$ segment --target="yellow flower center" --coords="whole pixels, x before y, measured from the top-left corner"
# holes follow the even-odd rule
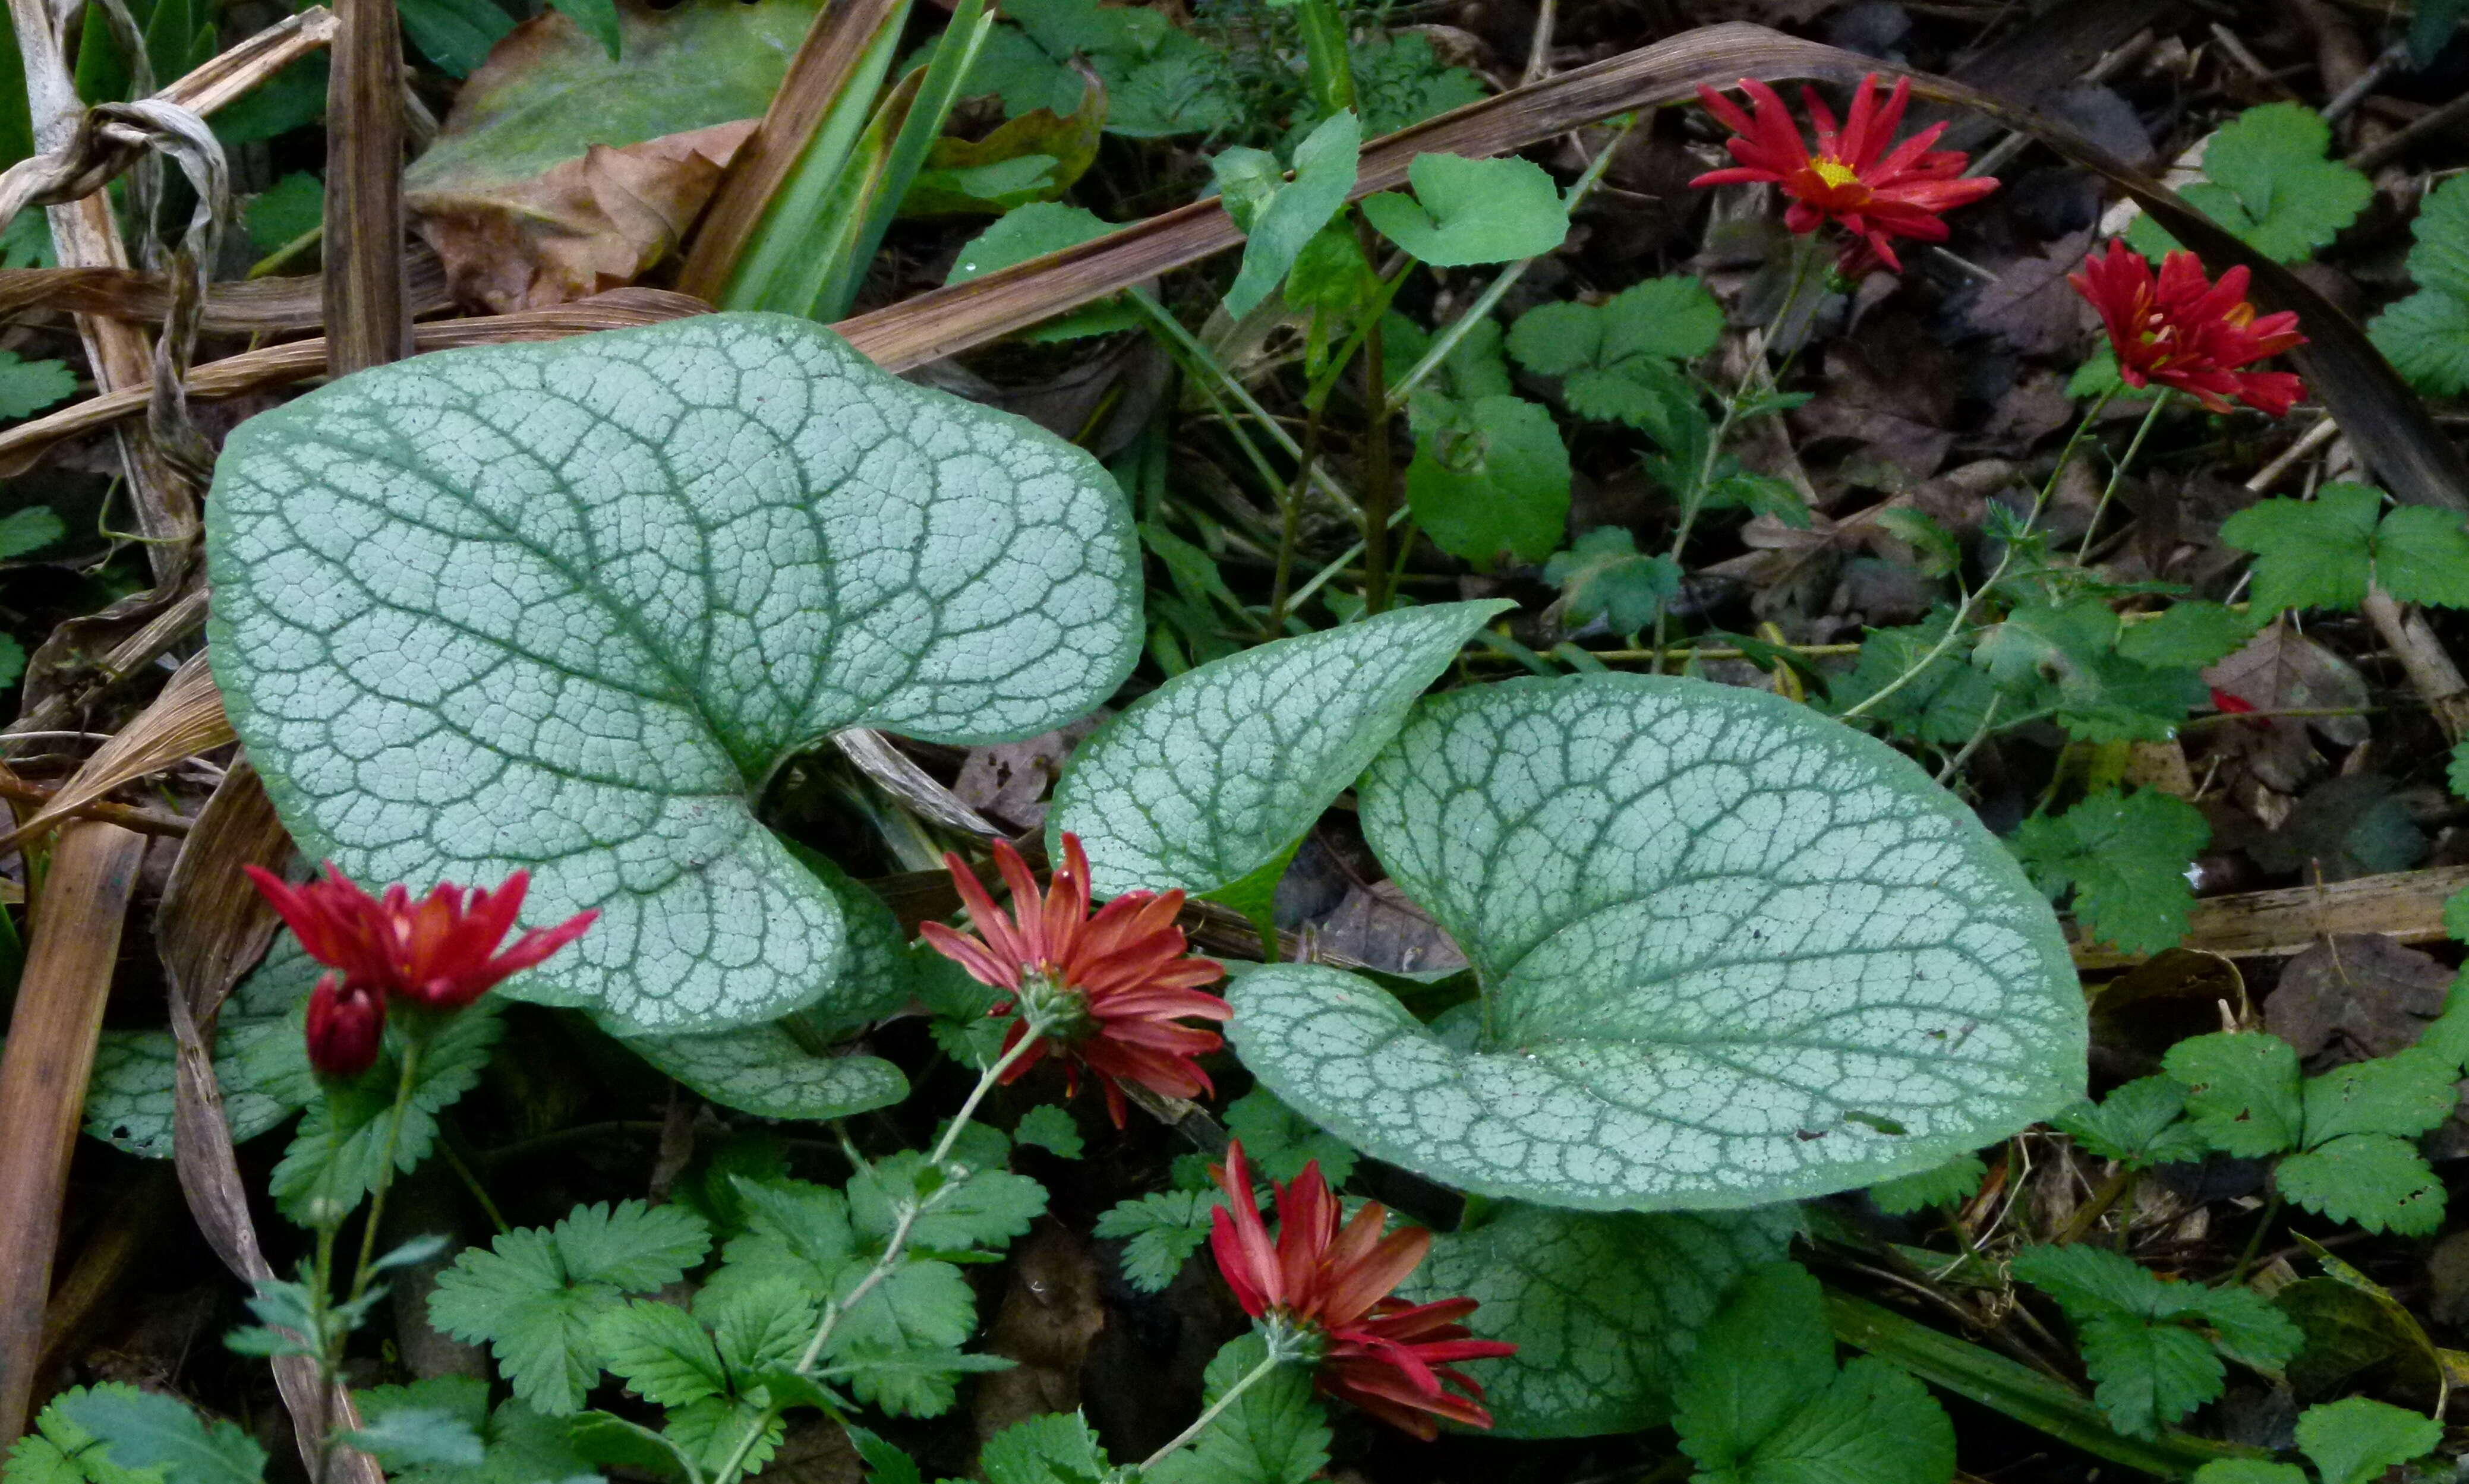
[[[1817,157],[1811,162],[1814,173],[1831,188],[1839,188],[1858,182],[1858,173],[1853,167],[1834,157]]]

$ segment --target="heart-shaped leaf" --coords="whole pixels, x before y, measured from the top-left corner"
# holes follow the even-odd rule
[[[1315,965],[1272,965],[1234,982],[1232,1034],[1247,1065],[1281,1098],[1365,1152],[1471,1191],[1589,1209],[1750,1206],[1858,1186],[1942,1163],[2081,1099],[2086,1017],[2065,940],[2045,901],[1972,812],[1890,748],[1772,696],[1686,679],[1589,674],[1458,691],[1425,703],[1358,787],[1364,835],[1396,880],[1465,948],[1483,984],[1479,1005],[1429,1029],[1371,981]]]
[[[1577,1213],[1519,1203],[1507,1206],[1478,1228],[1435,1236],[1429,1255],[1399,1290],[1416,1303],[1465,1296],[1481,1304],[1466,1322],[1479,1337],[1516,1343],[1516,1355],[1477,1366],[1499,1437],[1570,1437],[1642,1430],[1670,1421],[1672,1388],[1698,1334],[1741,1275],[1783,1257],[1800,1225],[1797,1209],[1787,1205],[1736,1213]]]
[[[843,957],[842,910],[754,818],[749,804],[781,758],[835,730],[860,724],[958,744],[1028,737],[1090,711],[1128,674],[1141,636],[1134,536],[1119,491],[1094,459],[1026,422],[889,377],[823,329],[785,316],[716,315],[557,342],[431,354],[352,377],[241,425],[219,460],[209,518],[217,679],[280,813],[305,850],[372,881],[495,880],[516,865],[533,870],[531,923],[599,907],[603,917],[575,946],[506,985],[522,998],[587,1007],[618,1031],[675,1034],[759,1022],[816,1000],[834,986]]]
[[[1048,827],[1055,853],[1065,830],[1078,834],[1090,858],[1094,890],[1108,896],[1134,889],[1211,891],[1236,881],[1286,851],[1355,779],[1402,722],[1416,698],[1443,672],[1471,633],[1512,603],[1485,601],[1414,607],[1248,650],[1175,676],[1110,720],[1076,750],[1057,789]]]

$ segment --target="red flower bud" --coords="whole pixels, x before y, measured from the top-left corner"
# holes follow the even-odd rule
[[[308,1000],[306,1037],[309,1058],[313,1067],[324,1076],[356,1077],[374,1064],[380,1050],[386,1012],[383,995],[370,988],[350,986],[339,975],[329,973],[320,979]]]

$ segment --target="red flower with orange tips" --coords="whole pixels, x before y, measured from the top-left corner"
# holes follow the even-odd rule
[[[1291,1182],[1275,1186],[1279,1231],[1273,1241],[1261,1220],[1240,1141],[1232,1141],[1216,1176],[1228,1200],[1212,1212],[1211,1248],[1219,1269],[1246,1313],[1278,1330],[1302,1332],[1307,1354],[1317,1351],[1316,1387],[1427,1441],[1438,1435],[1438,1418],[1488,1428],[1492,1419],[1482,1404],[1483,1388],[1451,1362],[1508,1356],[1516,1345],[1474,1338],[1459,1321],[1479,1306],[1471,1297],[1413,1305],[1390,1295],[1429,1251],[1430,1232],[1411,1226],[1384,1236],[1388,1212],[1379,1202],[1366,1202],[1341,1225],[1341,1208],[1314,1160]]]
[[[2230,397],[2273,417],[2284,416],[2305,392],[2299,377],[2287,372],[2249,372],[2238,369],[2306,342],[2293,311],[2259,316],[2245,296],[2250,273],[2244,265],[2232,267],[2212,284],[2195,254],[2179,249],[2165,256],[2157,278],[2143,256],[2113,240],[2068,280],[2100,315],[2115,355],[2122,380],[2137,389],[2153,383],[2188,393],[2213,413],[2230,411]]]
[[[1735,133],[1727,148],[1740,165],[1701,174],[1690,182],[1695,187],[1740,183],[1774,183],[1791,199],[1784,222],[1794,234],[1808,234],[1828,220],[1839,223],[1855,240],[1842,260],[1848,269],[1865,269],[1872,261],[1892,271],[1902,271],[1889,239],[1945,241],[1950,233],[1940,215],[1992,194],[1999,184],[1992,177],[1960,178],[1968,157],[1960,151],[1931,148],[1947,126],[1941,123],[1888,148],[1908,105],[1910,82],[1900,79],[1882,105],[1877,100],[1878,76],[1872,72],[1858,84],[1848,121],[1841,125],[1813,89],[1803,88],[1803,101],[1815,126],[1817,148],[1812,155],[1782,98],[1766,83],[1743,77],[1739,85],[1754,104],[1752,114],[1702,83],[1697,90],[1705,107]]]
[[[442,883],[416,902],[402,884],[389,886],[381,899],[373,897],[328,861],[325,878],[293,886],[265,869],[245,867],[249,878],[299,938],[310,956],[333,969],[312,993],[308,1042],[319,1071],[354,1076],[374,1062],[388,994],[430,1012],[449,1013],[465,1008],[512,974],[537,965],[580,936],[599,915],[588,910],[555,927],[530,929],[499,952],[527,895],[528,872],[518,869],[496,891]]]
[[[1012,1082],[1050,1052],[1065,1060],[1070,1096],[1084,1067],[1103,1090],[1113,1123],[1122,1128],[1126,1109],[1119,1084],[1128,1080],[1168,1096],[1190,1098],[1214,1090],[1194,1059],[1223,1045],[1218,1034],[1180,1023],[1185,1016],[1222,1021],[1232,1014],[1226,1001],[1197,989],[1223,976],[1220,964],[1187,956],[1187,939],[1175,923],[1185,893],[1132,892],[1114,898],[1092,918],[1089,863],[1075,834],[1062,838],[1064,859],[1044,894],[1021,856],[1007,842],[996,841],[993,856],[1013,895],[1014,915],[998,908],[977,878],[956,855],[945,857],[958,892],[983,940],[931,922],[921,926],[923,940],[980,982],[1010,993],[993,1014],[1021,1013],[1003,1044],[1006,1055],[1030,1036],[1036,1041],[1004,1071],[1002,1082]]]

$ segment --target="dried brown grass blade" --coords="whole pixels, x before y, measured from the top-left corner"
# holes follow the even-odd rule
[[[0,1062],[0,1440],[12,1440],[24,1431],[36,1377],[67,1174],[129,901],[145,845],[144,837],[109,825],[80,821],[62,831],[34,918],[34,932]]]
[[[2469,887],[2469,867],[2453,867],[2365,877],[2318,886],[2293,887],[2204,899],[2196,903],[2182,947],[2235,957],[2286,955],[2303,951],[2324,934],[2380,933],[2404,943],[2434,942],[2446,938],[2442,910],[2446,899]],[[2078,938],[2072,951],[2079,970],[2110,970],[2142,962],[2143,957]]]
[[[2469,509],[2469,467],[2355,323],[2288,269],[2255,253],[2152,179],[2065,126],[1957,82],[1742,23],[1704,28],[1476,103],[1375,141],[1363,153],[1357,195],[1396,188],[1418,153],[1496,154],[1522,148],[1605,117],[1688,99],[1699,83],[1728,84],[1742,77],[1852,82],[1869,72],[1911,78],[1917,97],[1973,109],[2037,140],[2118,186],[2215,268],[2242,263],[2252,273],[2252,297],[2266,308],[2296,310],[2312,343],[2292,354],[2312,389],[2398,497],[2412,502]],[[902,371],[965,350],[1237,244],[1241,238],[1217,203],[1206,200],[1165,214],[1096,240],[842,322],[834,328],[888,370]]]
[[[498,316],[482,316],[427,322],[414,327],[415,347],[423,353],[481,345],[554,339],[598,331],[641,326],[712,311],[704,302],[660,289],[621,288],[565,305]],[[195,368],[186,383],[192,399],[230,398],[292,383],[324,374],[328,350],[323,338],[311,338],[227,357]],[[0,478],[23,472],[55,442],[107,426],[144,410],[148,394],[143,387],[98,397],[0,433]]]
[[[323,244],[324,310],[329,374],[335,377],[413,354],[409,292],[404,268],[403,69],[399,21],[393,0],[337,0],[338,28],[334,45],[328,102],[328,146]]]
[[[170,289],[161,275],[129,269],[89,267],[85,268],[0,269],[0,319],[40,311],[99,315],[159,324],[169,308]],[[215,333],[289,333],[319,330],[323,327],[322,279],[311,276],[221,283],[211,286],[205,299],[200,329]],[[421,246],[406,255],[411,312],[431,315],[451,308],[443,265],[433,253]]]
[[[831,735],[836,747],[865,775],[919,815],[940,826],[988,838],[1007,837],[1009,833],[986,819],[894,745],[879,731],[854,727]]]
[[[193,1216],[214,1250],[236,1276],[254,1285],[272,1275],[256,1233],[211,1062],[212,1025],[220,1006],[240,978],[263,954],[277,927],[275,915],[241,872],[249,863],[280,871],[293,850],[252,767],[237,762],[198,816],[196,829],[170,874],[153,925],[169,986],[169,1010],[176,1046],[174,1163]],[[287,1356],[271,1362],[304,1460],[313,1473],[327,1417],[345,1429],[359,1425],[347,1391],[324,1392],[312,1361]],[[376,1460],[355,1450],[337,1449],[328,1477],[348,1484],[383,1484]]]
[[[124,784],[236,740],[203,651],[182,665],[155,700],[89,758],[39,813],[0,839],[0,852],[12,848]]]
[[[882,26],[900,9],[901,0],[836,0],[817,14],[762,122],[734,156],[697,230],[677,284],[681,291],[716,301],[749,240]]]

